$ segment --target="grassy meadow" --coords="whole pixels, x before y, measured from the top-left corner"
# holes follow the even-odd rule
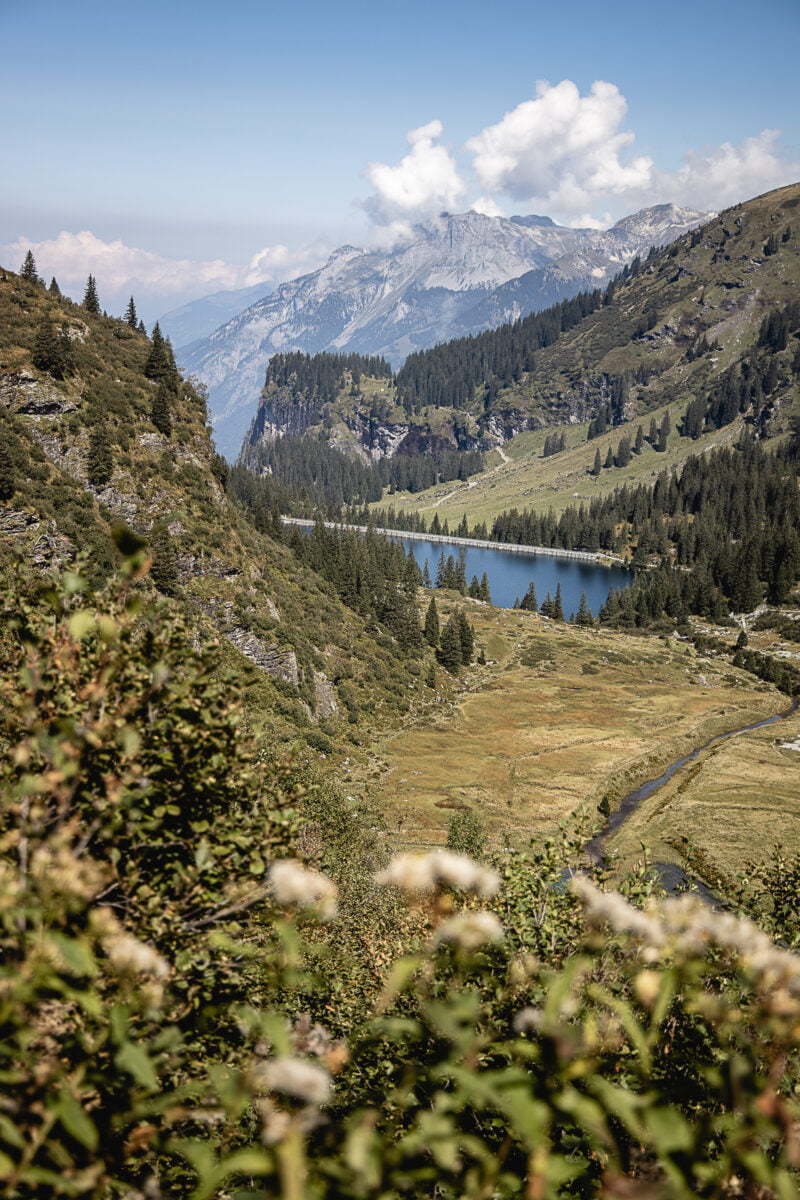
[[[600,804],[612,805],[631,788],[660,773],[664,766],[712,735],[784,710],[787,697],[748,674],[702,655],[687,643],[556,624],[536,614],[497,609],[467,600],[467,611],[489,663],[469,669],[451,695],[442,695],[404,729],[380,741],[372,758],[375,790],[394,842],[411,848],[443,844],[452,812],[468,806],[480,815],[490,842],[521,842],[554,829],[562,821],[584,810],[597,828]],[[774,739],[790,740],[788,724],[734,740],[712,754],[713,762],[731,760],[731,781],[739,779],[733,801],[726,799],[728,786],[711,766],[680,809],[680,835],[693,839],[666,852],[662,843],[674,833],[671,816],[659,821],[661,791],[653,799],[653,823],[645,812],[619,836],[619,851],[627,857],[641,855],[641,842],[658,849],[658,857],[688,862],[689,850],[732,862],[741,857],[742,842],[765,847],[774,831],[789,839],[800,815],[800,752],[773,749]],[[440,613],[445,614],[458,601],[439,591]],[[680,771],[672,786],[680,789],[687,776]],[[740,809],[751,813],[745,825],[738,815]]]
[[[590,474],[598,449],[603,462],[610,446],[614,452],[624,435],[633,443],[639,425],[648,434],[651,414],[629,421],[587,442],[587,423],[559,428],[566,435],[567,449],[544,459],[542,452],[546,437],[553,432],[552,427],[520,434],[503,447],[509,462],[503,462],[496,451],[488,457],[489,469],[465,482],[448,482],[418,493],[395,493],[374,504],[376,508],[390,504],[401,511],[418,512],[430,520],[436,512],[453,527],[465,513],[470,524],[490,522],[500,513],[513,508],[560,512],[571,506],[589,502],[625,484],[652,485],[659,473],[679,466],[688,456],[733,443],[741,433],[741,420],[694,440],[681,437],[676,428],[686,409],[685,399],[668,405],[654,413],[658,424],[668,410],[672,427],[666,451],[657,453],[646,441],[642,452],[625,467],[604,469],[598,478]]]

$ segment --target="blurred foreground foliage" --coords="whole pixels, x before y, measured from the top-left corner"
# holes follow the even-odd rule
[[[499,856],[494,876],[454,849],[430,860],[395,861],[387,872],[380,823],[368,809],[252,740],[214,644],[201,644],[176,607],[152,594],[140,552],[115,581],[94,592],[77,573],[48,582],[10,573],[2,594],[0,748],[0,1194],[11,1197],[237,1198],[402,1198],[794,1196],[798,1193],[800,961],[794,954],[799,865],[778,856],[743,879],[737,903],[762,925],[682,899],[661,898],[645,864],[615,894],[584,880],[571,888],[564,868],[579,859],[582,837],[573,833]]]

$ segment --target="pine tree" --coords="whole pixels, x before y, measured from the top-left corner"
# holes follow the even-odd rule
[[[650,425],[647,440],[654,449],[658,439],[658,431],[655,417],[652,417]]]
[[[575,619],[575,623],[580,626],[594,626],[594,620],[589,607],[586,592],[582,592],[579,607]]]
[[[166,595],[174,595],[177,591],[179,580],[177,558],[172,540],[165,526],[159,526],[155,531],[151,541],[152,564],[150,574],[153,582],[159,591]]]
[[[596,477],[600,475],[602,470],[602,463],[599,448],[597,448],[593,466],[590,473]]]
[[[102,488],[111,480],[113,473],[113,457],[111,445],[106,428],[102,423],[92,429],[89,438],[86,466],[89,483],[95,487]]]
[[[487,604],[492,604],[488,575],[485,571],[482,575],[480,583],[480,593],[479,598]]]
[[[430,589],[432,584],[429,566],[427,558],[424,563],[422,577],[422,583],[425,588]]]
[[[52,277],[49,286],[48,291],[57,298],[61,297],[61,293],[60,288],[55,277]]]
[[[134,299],[131,295],[124,315],[124,319],[131,328],[136,329],[138,324],[138,319]]]
[[[157,321],[153,329],[151,339],[151,346],[144,370],[145,375],[152,380],[164,382],[173,391],[177,390],[179,378],[170,342],[161,333],[159,325]]]
[[[538,608],[537,596],[534,581],[531,580],[527,590],[519,606],[522,610],[536,612]]]
[[[622,437],[619,443],[615,457],[615,465],[619,468],[626,466],[631,462],[631,449],[628,437]]]
[[[459,634],[461,645],[461,655],[463,665],[470,665],[473,659],[474,647],[474,633],[471,626],[464,613],[460,608],[457,613]]]
[[[19,273],[22,278],[29,282],[38,283],[38,276],[36,264],[34,256],[30,248],[26,254]]]
[[[433,663],[431,663],[427,672],[425,682],[428,687],[434,689],[436,686],[436,669]]]
[[[173,393],[162,379],[158,386],[152,400],[151,411],[151,421],[160,432],[167,438],[171,437],[172,427],[171,398]]]
[[[554,608],[553,599],[551,593],[548,591],[545,598],[540,606],[540,613],[545,616],[551,618],[553,617]]]
[[[37,327],[32,356],[33,365],[57,379],[62,379],[67,372],[71,363],[71,345],[65,331],[56,334],[50,321],[44,316]]]
[[[435,597],[432,597],[426,613],[424,628],[424,636],[429,645],[433,647],[437,647],[439,643],[440,631],[440,622]]]
[[[451,674],[458,674],[462,663],[462,645],[458,621],[454,614],[451,614],[442,632],[441,639],[441,645],[438,656],[441,663]]]
[[[642,453],[644,441],[644,436],[641,424],[637,429],[634,446],[634,450],[637,455]]]
[[[667,448],[669,435],[671,427],[669,412],[665,413],[659,428],[656,449],[660,452],[665,452]]]
[[[90,313],[95,315],[100,314],[101,310],[96,284],[95,276],[89,274],[87,281],[82,304],[85,310]]]
[[[0,500],[4,502],[11,499],[16,489],[16,474],[12,457],[7,440],[3,430],[3,434],[0,438]]]
[[[604,465],[605,468],[608,469],[614,466],[614,457],[612,449],[610,445],[609,445]]]
[[[557,585],[555,598],[553,602],[553,610],[552,614],[554,619],[562,621],[564,620],[564,614],[560,581]]]
[[[143,320],[139,320],[138,327],[137,325],[137,330],[141,335],[147,336],[146,328]]]

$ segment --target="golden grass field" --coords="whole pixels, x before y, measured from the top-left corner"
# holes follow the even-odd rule
[[[491,842],[520,841],[552,830],[563,820],[585,809],[599,828],[598,804],[605,799],[612,805],[628,790],[657,775],[669,763],[713,735],[786,709],[789,700],[775,689],[718,660],[705,658],[685,643],[563,625],[532,614],[499,609],[467,601],[468,613],[476,628],[477,642],[495,662],[465,674],[460,692],[442,694],[414,723],[386,738],[375,748],[375,791],[394,843],[417,847],[444,843],[451,812],[465,805],[478,811]],[[641,841],[657,849],[657,857],[683,862],[689,852],[733,863],[747,846],[766,846],[775,834],[796,841],[800,814],[800,752],[774,749],[774,739],[789,740],[790,724],[786,724],[734,740],[712,754],[671,810],[657,807],[667,792],[652,797],[653,811],[642,809],[635,823],[622,830],[615,845],[627,858],[641,854]],[[451,594],[437,593],[444,614],[455,602]],[[671,842],[689,836],[686,853]],[[680,772],[671,785],[678,790],[686,777]]]

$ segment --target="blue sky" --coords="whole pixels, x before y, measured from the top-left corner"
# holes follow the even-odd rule
[[[128,257],[128,271],[170,290],[156,260],[221,261],[232,268],[207,271],[203,282],[237,285],[253,279],[235,271],[267,252],[252,270],[289,275],[341,240],[383,239],[437,207],[481,205],[489,211],[544,211],[563,221],[608,220],[649,202],[668,198],[706,208],[788,180],[800,158],[800,3],[796,0],[675,0],[669,5],[623,3],[410,0],[403,4],[174,0],[101,3],[90,0],[0,0],[0,38],[5,48],[0,94],[5,185],[0,193],[0,246],[31,239],[61,272],[71,272],[71,244],[50,245],[59,233],[87,231],[100,242],[149,251],[154,262]],[[536,81],[574,84],[502,126],[503,115],[532,100]],[[594,146],[565,157],[560,148],[586,117],[599,125]],[[125,254],[106,252],[110,282],[125,271]],[[613,85],[615,91],[587,100],[596,80]],[[369,163],[385,164],[389,170],[364,176]],[[410,146],[408,132],[433,125]],[[548,141],[540,126],[556,121]],[[104,253],[85,240],[83,253]]]

